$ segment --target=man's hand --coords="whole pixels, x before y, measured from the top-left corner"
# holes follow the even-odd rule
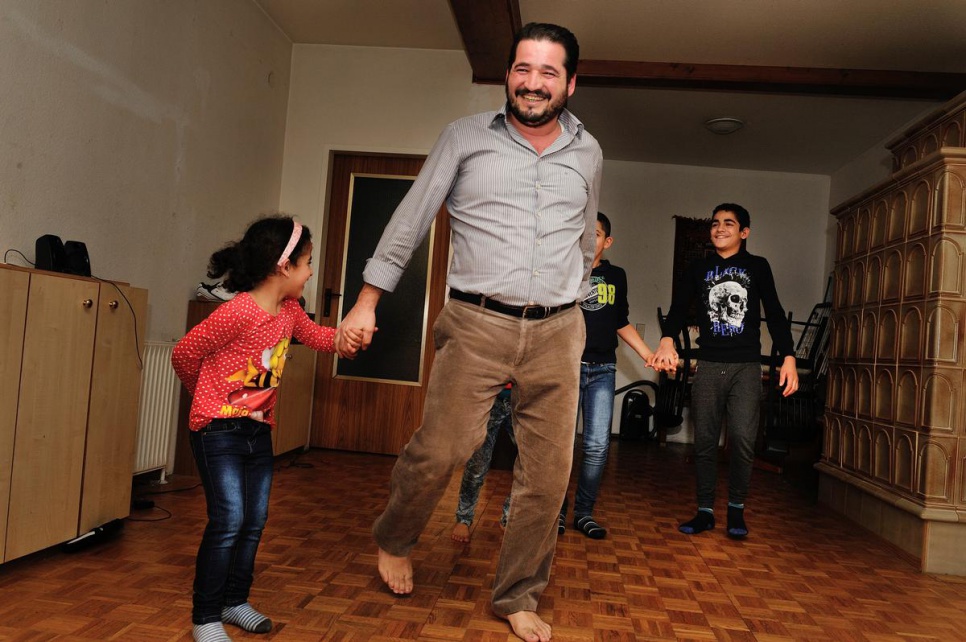
[[[377,329],[375,325],[376,319],[375,312],[382,290],[368,284],[365,284],[360,292],[355,305],[344,318],[337,331],[335,342],[336,349],[340,357],[350,359],[356,357],[359,350],[366,350],[371,342],[373,334]]]
[[[659,347],[652,357],[650,365],[657,371],[663,371],[672,373],[677,370],[679,358],[674,346],[672,337],[663,337],[660,342]]]
[[[781,367],[779,375],[779,380],[778,384],[780,389],[784,385],[784,389],[782,393],[784,397],[788,397],[797,391],[799,387],[799,380],[796,360],[794,356],[786,356]]]

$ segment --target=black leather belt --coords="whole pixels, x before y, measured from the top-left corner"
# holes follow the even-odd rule
[[[525,319],[545,319],[557,313],[571,308],[576,305],[576,301],[557,306],[537,306],[533,305],[523,306],[515,306],[504,304],[479,294],[471,294],[450,288],[450,298],[482,307],[502,314]]]

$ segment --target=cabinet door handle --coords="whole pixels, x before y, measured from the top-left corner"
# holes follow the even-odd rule
[[[112,300],[112,301],[108,303],[108,307],[113,310],[118,308],[119,304],[117,300]]]
[[[94,305],[92,299],[85,299],[82,304],[84,308],[90,308]]]

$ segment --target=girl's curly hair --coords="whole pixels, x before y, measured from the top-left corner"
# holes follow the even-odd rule
[[[273,215],[256,220],[248,228],[240,241],[230,243],[210,256],[207,274],[209,278],[218,278],[228,274],[223,283],[226,289],[233,292],[241,292],[250,291],[276,271],[277,263],[290,239],[294,229],[294,218],[286,215]],[[308,227],[303,225],[301,235],[289,257],[292,264],[296,264],[311,244],[311,233]]]

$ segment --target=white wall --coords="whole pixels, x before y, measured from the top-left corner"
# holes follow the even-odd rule
[[[261,212],[278,208],[292,45],[250,0],[205,0],[201,2],[170,2],[163,0],[4,0],[0,8],[0,78],[4,83],[0,105],[0,250],[17,249],[33,261],[35,239],[45,233],[87,243],[93,274],[149,289],[148,338],[169,339],[183,335],[187,302],[204,273],[210,253],[244,231],[245,224]],[[23,259],[10,253],[7,262],[25,266]]]

